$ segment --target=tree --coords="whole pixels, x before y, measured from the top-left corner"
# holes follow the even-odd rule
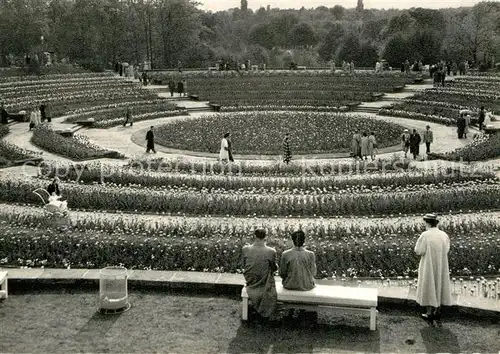
[[[364,9],[364,7],[363,0],[359,0],[357,1],[357,5],[356,9],[358,12],[362,12]]]
[[[384,51],[383,56],[388,62],[392,67],[400,67],[402,63],[410,59],[410,51],[408,43],[406,39],[400,34],[398,34],[391,38],[386,45]]]
[[[345,8],[339,5],[335,5],[331,10],[332,13],[336,20],[342,20],[344,16],[345,12]]]
[[[414,53],[413,57],[409,57],[406,59],[413,60],[421,60],[425,63],[434,63],[438,62],[441,58],[441,48],[442,40],[441,35],[437,32],[429,29],[425,29],[420,31],[415,32],[408,40],[409,54]]]
[[[274,34],[270,25],[266,23],[263,24],[259,24],[253,27],[250,31],[249,35],[249,39],[250,43],[256,44],[268,49],[274,48],[275,42]]]
[[[332,24],[331,28],[327,34],[323,39],[318,48],[318,53],[323,61],[328,61],[333,59],[334,54],[337,49],[338,48],[345,33],[344,28],[340,24],[336,23],[337,24]]]
[[[342,61],[344,60],[349,62],[352,61],[358,62],[359,56],[360,58],[361,48],[358,35],[354,33],[349,33],[351,34],[347,34],[342,42],[338,56],[339,60]]]
[[[295,25],[292,30],[290,36],[289,43],[293,46],[304,46],[313,45],[317,43],[316,34],[313,29],[309,24],[305,23],[300,23]]]
[[[244,14],[245,13],[248,11],[248,4],[247,0],[241,0],[241,10]]]

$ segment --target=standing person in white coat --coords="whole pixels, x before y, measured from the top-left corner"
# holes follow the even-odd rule
[[[230,159],[230,143],[229,139],[230,133],[226,133],[221,141],[221,146],[219,156],[220,163],[221,162],[227,163]]]
[[[427,231],[423,232],[416,243],[415,252],[417,255],[421,256],[418,273],[417,295],[416,297],[417,303],[426,308],[426,312],[420,316],[432,325],[434,320],[439,321],[441,314],[441,305],[448,306],[452,305],[450,282],[449,273],[448,254],[450,247],[450,241],[448,235],[437,228],[439,222],[435,214],[425,214],[424,219],[427,225]]]

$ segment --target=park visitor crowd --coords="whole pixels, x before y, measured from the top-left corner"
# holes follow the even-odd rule
[[[276,250],[266,244],[266,230],[257,228],[253,244],[243,246],[243,272],[246,283],[246,288],[253,314],[258,319],[265,322],[276,312],[278,298],[275,281],[275,274],[278,273],[282,280],[283,288],[287,290],[304,291],[312,290],[315,286],[315,278],[317,270],[315,253],[305,248],[305,233],[301,230],[293,232],[291,236],[293,247],[283,252],[278,267]],[[431,324],[441,319],[441,306],[451,306],[451,291],[449,274],[448,255],[450,247],[450,240],[447,234],[437,228],[439,221],[436,214],[427,214],[423,217],[428,229],[421,234],[416,243],[414,251],[420,257],[417,286],[417,301],[425,310],[421,317]],[[298,316],[302,321],[308,317],[306,311],[301,311]],[[290,312],[285,316],[290,318],[294,316],[295,312]],[[316,318],[313,312],[311,317]]]

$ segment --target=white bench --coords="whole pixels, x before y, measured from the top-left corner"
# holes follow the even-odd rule
[[[7,299],[8,297],[8,272],[0,272],[0,298]]]
[[[338,286],[318,285],[313,289],[309,291],[296,291],[284,289],[281,283],[276,283],[276,287],[279,307],[302,309],[316,311],[321,308],[370,314],[370,330],[376,330],[376,325],[378,298],[378,292],[376,288],[357,288]],[[245,287],[243,287],[241,295],[243,300],[242,311],[242,320],[248,320],[248,295]]]

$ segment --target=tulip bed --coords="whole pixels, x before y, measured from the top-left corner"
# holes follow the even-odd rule
[[[82,160],[104,158],[115,158],[120,159],[125,158],[123,155],[115,151],[111,151],[94,144],[88,140],[88,138],[82,135],[76,134],[71,138],[69,137],[64,137],[54,132],[50,126],[43,125],[34,130],[31,140],[33,144],[49,152],[66,157],[73,160]]]
[[[377,76],[372,74],[351,76],[341,75],[332,75],[329,71],[303,72],[276,71],[265,74],[244,73],[240,75],[231,73],[207,73],[203,72],[193,73],[188,72],[182,75],[187,77],[188,93],[198,95],[200,99],[222,105],[226,110],[235,111],[240,107],[244,110],[250,110],[250,107],[256,107],[260,110],[274,110],[283,107],[292,107],[301,110],[311,109],[316,110],[319,106],[330,110],[365,101],[373,101],[377,99],[373,94],[389,92],[393,92],[394,88],[405,85],[407,78],[395,75],[387,75]],[[165,84],[170,80],[177,81],[180,77],[175,73],[160,73],[152,73],[152,78]]]
[[[2,210],[0,218],[0,265],[43,267],[101,268],[110,265],[122,264],[129,269],[186,270],[241,273],[242,246],[251,240],[255,224],[237,225],[233,218],[216,224],[199,223],[194,225],[181,220],[167,224],[156,225],[138,222],[127,223],[119,218],[98,221],[86,219],[74,221],[66,228],[55,228],[41,210],[30,213],[11,213]],[[374,224],[367,227],[361,222],[347,227],[340,225],[302,225],[308,236],[307,247],[316,253],[318,274],[323,277],[395,277],[399,276],[416,277],[419,259],[413,251],[417,236],[425,229],[423,224],[398,226]],[[484,275],[497,275],[500,268],[500,225],[494,221],[457,220],[450,222],[443,222],[441,228],[450,235],[452,241],[449,256],[451,274],[455,276]],[[268,229],[268,244],[277,249],[279,255],[290,246],[289,234],[296,229],[291,226],[279,226]]]
[[[44,103],[49,105],[52,117],[62,116],[66,111],[86,107],[112,103],[157,99],[155,94],[142,89],[140,84],[127,82],[116,78],[111,74],[89,74],[52,75],[37,77],[8,77],[0,82],[0,96],[4,97],[5,106],[9,111],[37,109],[40,104]]]
[[[405,99],[402,103],[397,104],[388,112],[384,110],[381,114],[387,114],[415,119],[421,119],[439,123],[440,119],[446,124],[449,122],[454,125],[458,116],[460,110],[470,110],[474,112],[478,111],[481,106],[485,106],[487,110],[496,113],[500,112],[500,78],[496,77],[473,77],[462,78],[458,77],[453,81],[446,83],[449,86],[430,89],[409,99]]]
[[[208,116],[194,120],[180,120],[158,127],[155,136],[156,142],[161,145],[184,150],[210,152],[215,153],[219,152],[221,136],[226,132],[232,132],[233,149],[236,153],[246,154],[279,155],[283,153],[283,137],[287,131],[290,135],[292,154],[306,154],[340,152],[350,151],[353,132],[359,131],[369,133],[374,132],[377,139],[378,148],[397,145],[400,141],[400,134],[404,128],[395,124],[360,116],[341,114],[306,112],[246,112],[244,113],[228,113],[215,116]]]
[[[173,214],[253,216],[263,217],[267,216],[330,217],[341,215],[345,216],[410,214],[423,213],[429,211],[442,212],[466,210],[478,211],[494,208],[500,203],[500,185],[497,180],[468,180],[443,184],[407,185],[403,187],[383,186],[359,186],[347,185],[345,189],[322,189],[318,188],[311,190],[298,189],[240,190],[198,188],[183,186],[167,186],[160,188],[118,185],[110,183],[86,185],[82,183],[62,183],[61,187],[67,197],[69,207],[74,209],[136,211],[140,212]],[[7,202],[22,202],[39,203],[31,191],[47,184],[46,180],[20,180],[3,179],[0,185],[0,200]]]
[[[39,176],[48,179],[52,179],[56,176],[65,181],[73,181],[84,184],[104,183],[108,185],[122,185],[131,188],[185,188],[217,192],[238,191],[244,193],[295,193],[308,192],[320,194],[347,191],[354,193],[387,192],[402,190],[441,189],[447,187],[452,188],[468,182],[487,182],[496,183],[494,174],[486,171],[481,172],[463,171],[447,169],[430,172],[393,172],[314,176],[315,175],[269,177],[251,176],[230,176],[222,174],[191,174],[179,172],[156,172],[148,170],[140,170],[131,166],[123,167],[100,163],[78,164],[68,164],[53,162],[48,162],[40,165]]]
[[[141,171],[166,172],[218,175],[237,176],[307,176],[311,175],[318,176],[323,176],[343,174],[368,174],[374,172],[400,172],[408,170],[409,166],[409,161],[395,158],[386,160],[379,159],[374,161],[332,160],[331,162],[308,163],[298,160],[293,160],[288,164],[284,164],[281,160],[275,161],[265,164],[254,164],[237,161],[235,163],[227,164],[220,163],[216,160],[201,161],[177,159],[153,158],[149,159],[140,158],[130,160],[129,165],[133,169]]]
[[[476,135],[470,143],[464,147],[455,150],[447,153],[433,153],[428,158],[452,161],[464,161],[466,162],[486,160],[498,157],[500,154],[500,133],[489,135],[481,133]]]

